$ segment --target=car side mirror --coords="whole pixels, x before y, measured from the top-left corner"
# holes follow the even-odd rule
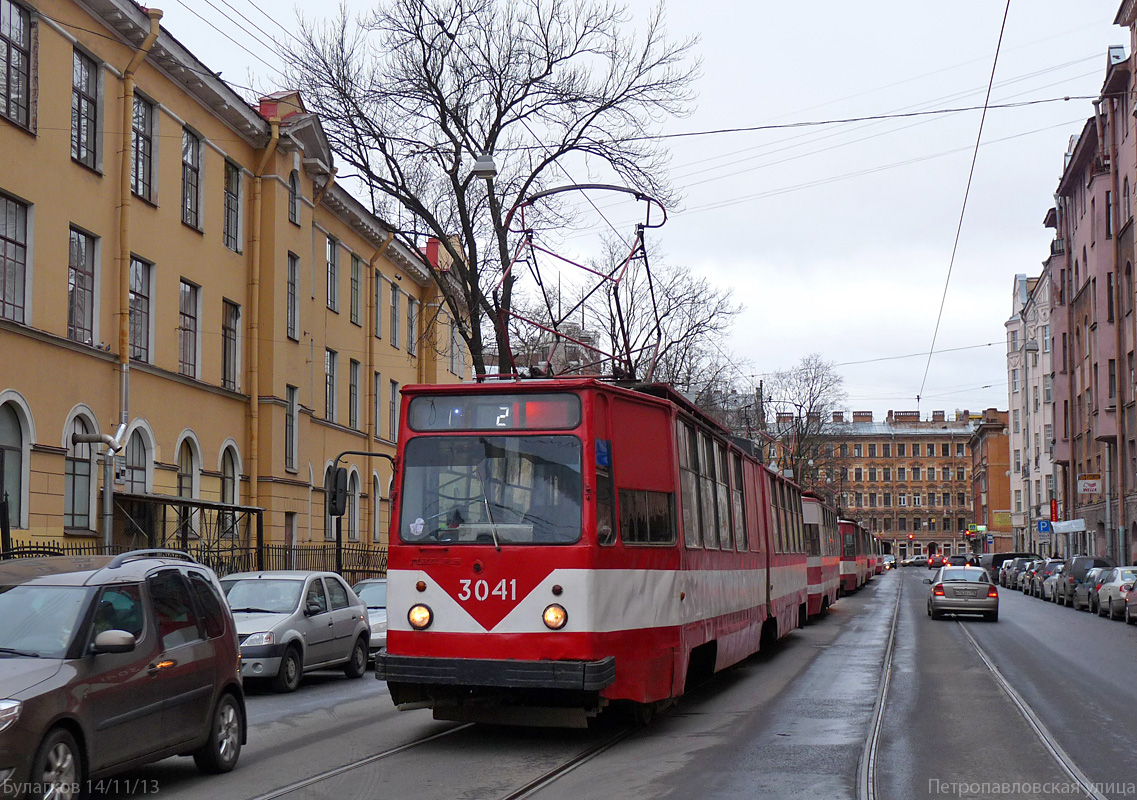
[[[121,630],[108,630],[97,634],[91,648],[92,654],[113,653],[124,653],[133,651],[136,645],[135,638],[131,633]]]
[[[305,611],[305,616],[314,616],[323,612],[323,608],[316,602],[310,602],[306,604]]]
[[[933,581],[929,578],[926,578],[922,580],[924,584],[929,584],[929,586],[932,582]]]

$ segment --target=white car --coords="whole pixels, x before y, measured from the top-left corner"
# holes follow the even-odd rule
[[[1056,603],[1058,594],[1055,590],[1057,585],[1063,580],[1064,576],[1065,565],[1062,564],[1055,567],[1049,575],[1042,582],[1041,587],[1042,599],[1052,601]]]
[[[1106,570],[1100,579],[1101,583],[1098,593],[1098,613],[1102,616],[1108,615],[1110,619],[1119,619],[1123,618],[1128,595],[1137,581],[1137,566],[1124,566]]]
[[[369,658],[373,660],[378,652],[386,647],[388,626],[386,601],[387,595],[387,582],[385,578],[374,578],[361,581],[354,585],[353,590],[367,606],[371,632],[369,650]]]
[[[887,554],[882,557],[884,569],[888,570],[896,568],[897,565],[895,556],[893,555]]]

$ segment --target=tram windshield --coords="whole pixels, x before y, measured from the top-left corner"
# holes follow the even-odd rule
[[[443,542],[449,544],[569,544],[581,538],[582,442],[573,435],[552,436],[444,436],[416,437],[407,443],[404,456],[399,535],[404,542]]]

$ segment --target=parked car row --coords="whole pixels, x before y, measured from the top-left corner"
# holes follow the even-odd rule
[[[348,677],[360,677],[386,640],[386,580],[364,580],[353,588],[332,572],[277,571],[234,574],[223,579],[182,551],[144,549],[115,556],[69,556],[11,552],[0,554],[0,747],[0,785],[40,787],[44,797],[70,796],[90,781],[175,755],[191,755],[202,772],[219,773],[234,769],[246,738],[247,726],[243,678],[264,678],[280,691],[295,691],[307,670],[341,667]]]
[[[1133,591],[1137,578],[1137,566],[1117,566],[1109,557],[1077,555],[1066,559],[1045,559],[1023,556],[1004,560],[998,572],[1000,585],[1022,591],[1026,594],[1076,609],[1084,610],[1114,619],[1123,619],[1130,624],[1137,623],[1137,592]]]

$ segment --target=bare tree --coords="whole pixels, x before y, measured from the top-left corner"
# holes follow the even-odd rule
[[[846,397],[843,387],[843,378],[837,373],[833,363],[825,361],[820,354],[815,353],[803,357],[794,368],[779,371],[764,382],[764,402],[768,430],[781,442],[778,450],[783,463],[779,466],[789,471],[804,488],[824,490],[821,471],[831,476],[836,465],[831,448],[832,413],[843,408]]]
[[[414,247],[425,236],[437,237],[453,261],[449,277],[434,275],[480,375],[485,371],[483,324],[494,333],[500,358],[508,358],[507,319],[513,300],[512,250],[505,223],[509,209],[536,192],[564,182],[570,167],[587,162],[590,170],[606,170],[615,181],[668,202],[673,196],[664,171],[668,154],[651,134],[660,120],[686,114],[699,64],[691,55],[694,38],[673,44],[665,34],[662,5],[653,11],[642,30],[633,30],[625,7],[600,0],[387,0],[373,12],[353,21],[343,7],[334,21],[321,25],[302,21],[298,45],[287,54],[287,79],[319,116],[329,143],[370,194],[375,214],[397,223],[401,235]],[[570,211],[554,202],[526,221],[530,225],[564,225]],[[471,158],[485,154],[493,155],[499,172],[486,182],[470,173]]]

